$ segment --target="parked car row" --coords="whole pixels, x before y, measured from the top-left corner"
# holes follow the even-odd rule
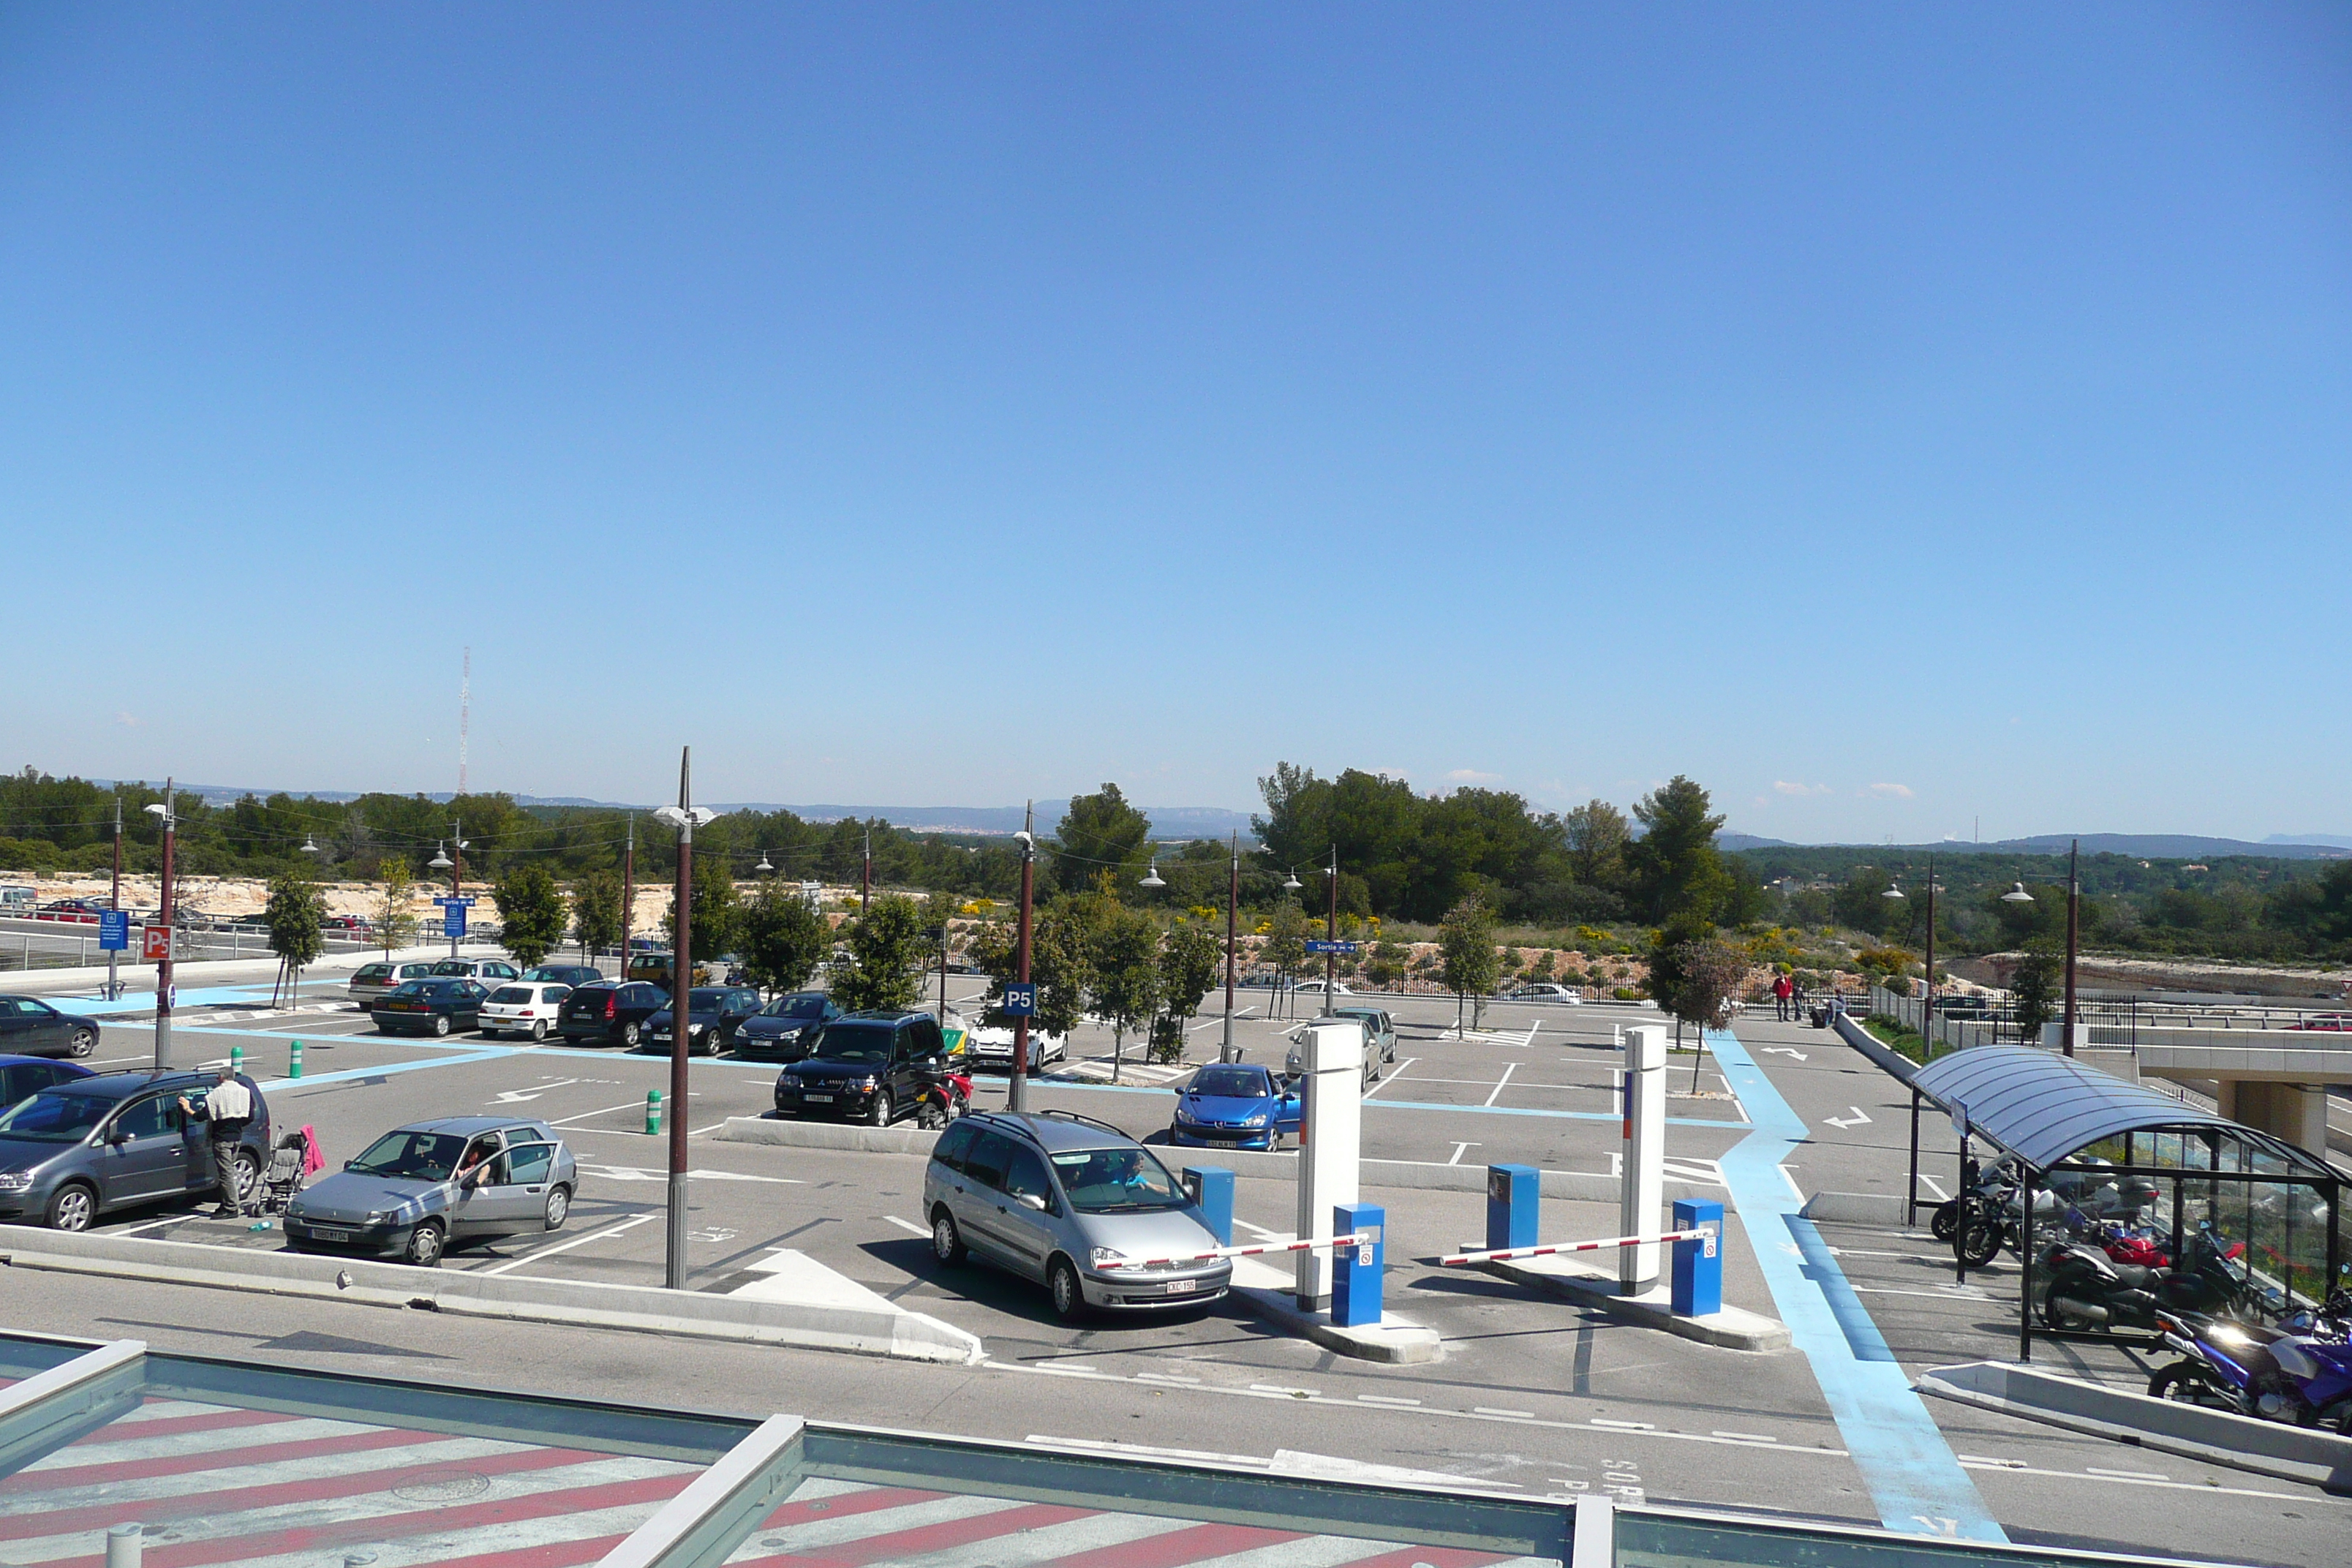
[[[0,1223],[32,1223],[68,1231],[85,1230],[101,1215],[126,1207],[219,1190],[207,1125],[181,1109],[183,1097],[200,1109],[215,1082],[212,1075],[191,1072],[125,1072],[100,1075],[68,1067],[67,1075],[35,1088],[0,1110]],[[272,1149],[268,1108],[256,1083],[239,1074],[254,1110],[232,1159],[243,1203],[259,1182]],[[4,1069],[14,1078],[27,1064],[11,1061]],[[31,1064],[54,1073],[58,1064]]]
[[[0,1055],[17,1056],[89,1058],[96,1048],[100,1031],[95,1021],[63,1013],[47,1000],[25,995],[0,995]]]

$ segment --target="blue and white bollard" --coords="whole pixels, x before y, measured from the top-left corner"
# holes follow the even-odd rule
[[[1538,1245],[1541,1179],[1539,1168],[1517,1164],[1489,1164],[1488,1170],[1486,1248],[1492,1250],[1529,1247]]]
[[[1671,1284],[1671,1309],[1677,1317],[1710,1316],[1721,1310],[1723,1205],[1717,1202],[1678,1198],[1673,1205],[1673,1228],[1677,1231],[1705,1230],[1704,1237],[1674,1243]]]
[[[1214,1235],[1220,1247],[1233,1246],[1235,1173],[1232,1170],[1219,1167],[1185,1167],[1182,1172],[1182,1180],[1193,1202],[1200,1207],[1202,1223]]]
[[[1330,1317],[1335,1327],[1375,1327],[1381,1321],[1385,1217],[1383,1205],[1345,1203],[1333,1207],[1333,1235],[1363,1234],[1372,1238],[1363,1245],[1333,1248]]]

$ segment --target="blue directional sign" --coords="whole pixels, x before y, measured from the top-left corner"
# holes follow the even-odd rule
[[[127,951],[130,945],[130,917],[128,911],[115,910],[100,911],[99,918],[99,948],[102,951]]]
[[[1036,1011],[1036,985],[1034,982],[1024,983],[1007,983],[1004,987],[1002,1011],[1009,1017],[1033,1017]]]
[[[1332,941],[1309,939],[1304,942],[1305,951],[1310,954],[1352,955],[1358,952],[1360,945],[1356,941]]]
[[[460,901],[445,901],[444,908],[444,935],[453,938],[462,938],[467,932],[467,909],[471,900]]]
[[[432,901],[440,906],[461,906],[467,908],[474,907],[477,901],[474,896],[456,896],[443,895],[435,897]]]

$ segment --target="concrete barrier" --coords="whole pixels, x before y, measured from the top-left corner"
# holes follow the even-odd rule
[[[1871,1036],[1859,1021],[1842,1013],[1832,1016],[1832,1026],[1841,1038],[1899,1081],[1907,1085],[1919,1069],[1917,1065]]]
[[[19,1226],[0,1226],[0,1262],[9,1266],[481,1316],[776,1344],[969,1365],[984,1359],[982,1343],[969,1332],[922,1314],[826,1304],[439,1268],[289,1252],[212,1247],[152,1238],[66,1233]]]
[[[2352,1438],[2120,1390],[2011,1363],[1980,1362],[1927,1370],[1915,1384],[1917,1390],[2016,1416],[2146,1447],[2341,1491],[2352,1489]]]
[[[714,1136],[721,1142],[928,1156],[938,1133],[908,1128],[878,1128],[757,1118],[730,1118]],[[1366,1159],[1360,1165],[1360,1186],[1485,1193],[1486,1186],[1486,1167]],[[1298,1173],[1295,1153],[1186,1147],[1150,1142],[1153,1151],[1174,1166],[1208,1161],[1234,1171],[1238,1177],[1295,1183]],[[1544,1170],[1541,1187],[1546,1197],[1615,1204],[1619,1198],[1619,1178],[1603,1173]],[[1688,1196],[1721,1189],[1667,1176],[1666,1185]]]

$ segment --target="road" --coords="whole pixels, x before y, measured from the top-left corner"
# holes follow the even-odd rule
[[[661,1339],[19,1272],[10,1277],[9,1327],[92,1335],[141,1335],[162,1346],[376,1373],[1008,1437],[1058,1436],[1262,1458],[1281,1450],[1465,1476],[1542,1494],[1603,1487],[1629,1498],[2168,1555],[2296,1565],[2340,1562],[2347,1504],[2310,1488],[2116,1446],[1908,1394],[1907,1381],[1926,1367],[2013,1353],[2016,1273],[2000,1267],[1952,1286],[1948,1255],[1909,1228],[1790,1225],[1801,1193],[1901,1190],[1908,1094],[1829,1034],[1749,1015],[1706,1055],[1672,1058],[1669,1142],[1675,1173],[1725,1196],[1740,1217],[1727,1246],[1727,1299],[1791,1322],[1800,1349],[1759,1356],[1689,1344],[1428,1260],[1483,1233],[1483,1194],[1374,1186],[1390,1209],[1391,1307],[1438,1329],[1448,1347],[1438,1364],[1392,1368],[1339,1358],[1225,1304],[1157,1320],[1058,1324],[1035,1287],[977,1268],[940,1269],[929,1258],[916,1158],[719,1142],[726,1119],[765,1112],[775,1068],[711,1058],[692,1064],[690,1287],[730,1290],[773,1249],[789,1246],[892,1300],[979,1334],[987,1363],[957,1370],[787,1350],[698,1343],[685,1356]],[[579,1152],[583,1191],[563,1232],[458,1252],[446,1267],[643,1283],[661,1279],[664,1142],[644,1135],[646,1092],[667,1086],[667,1061],[617,1051],[382,1037],[338,999],[339,984],[309,988],[300,1011],[228,1004],[183,1010],[174,1026],[181,1053],[211,1060],[239,1045],[281,1124],[313,1124],[332,1160],[405,1120],[504,1108],[550,1120]],[[1437,1165],[1514,1162],[1607,1173],[1619,1138],[1610,1088],[1612,1026],[1656,1016],[1622,1006],[1490,1007],[1485,1030],[1455,1037],[1450,1001],[1391,998],[1401,1025],[1397,1060],[1366,1102],[1366,1158]],[[1107,1039],[1079,1035],[1069,1068],[1037,1087],[1038,1104],[1069,1107],[1147,1136],[1166,1128],[1175,1072],[1127,1063],[1109,1085]],[[275,1246],[276,1236],[195,1216],[184,1205],[110,1217],[107,1229],[238,1245]],[[1241,1181],[1237,1214],[1246,1233],[1290,1234],[1294,1216],[1287,1182]],[[1615,1205],[1547,1201],[1547,1239],[1612,1234]],[[98,1065],[143,1065],[151,1031],[135,1015],[107,1022]],[[2037,1347],[2037,1355],[2102,1376],[2145,1378],[2123,1355],[2091,1347]],[[1237,1031],[1251,1059],[1279,1061],[1287,1037],[1253,1010]],[[1832,1321],[1818,1279],[1840,1278],[1868,1316]],[[1939,1122],[1928,1170],[1949,1172],[1955,1150]],[[305,1078],[279,1083],[295,1037],[305,1043]],[[1002,1079],[982,1079],[979,1104],[1002,1103]],[[1214,1025],[1195,1034],[1195,1058],[1213,1055]],[[966,999],[981,983],[952,976],[950,999]]]

